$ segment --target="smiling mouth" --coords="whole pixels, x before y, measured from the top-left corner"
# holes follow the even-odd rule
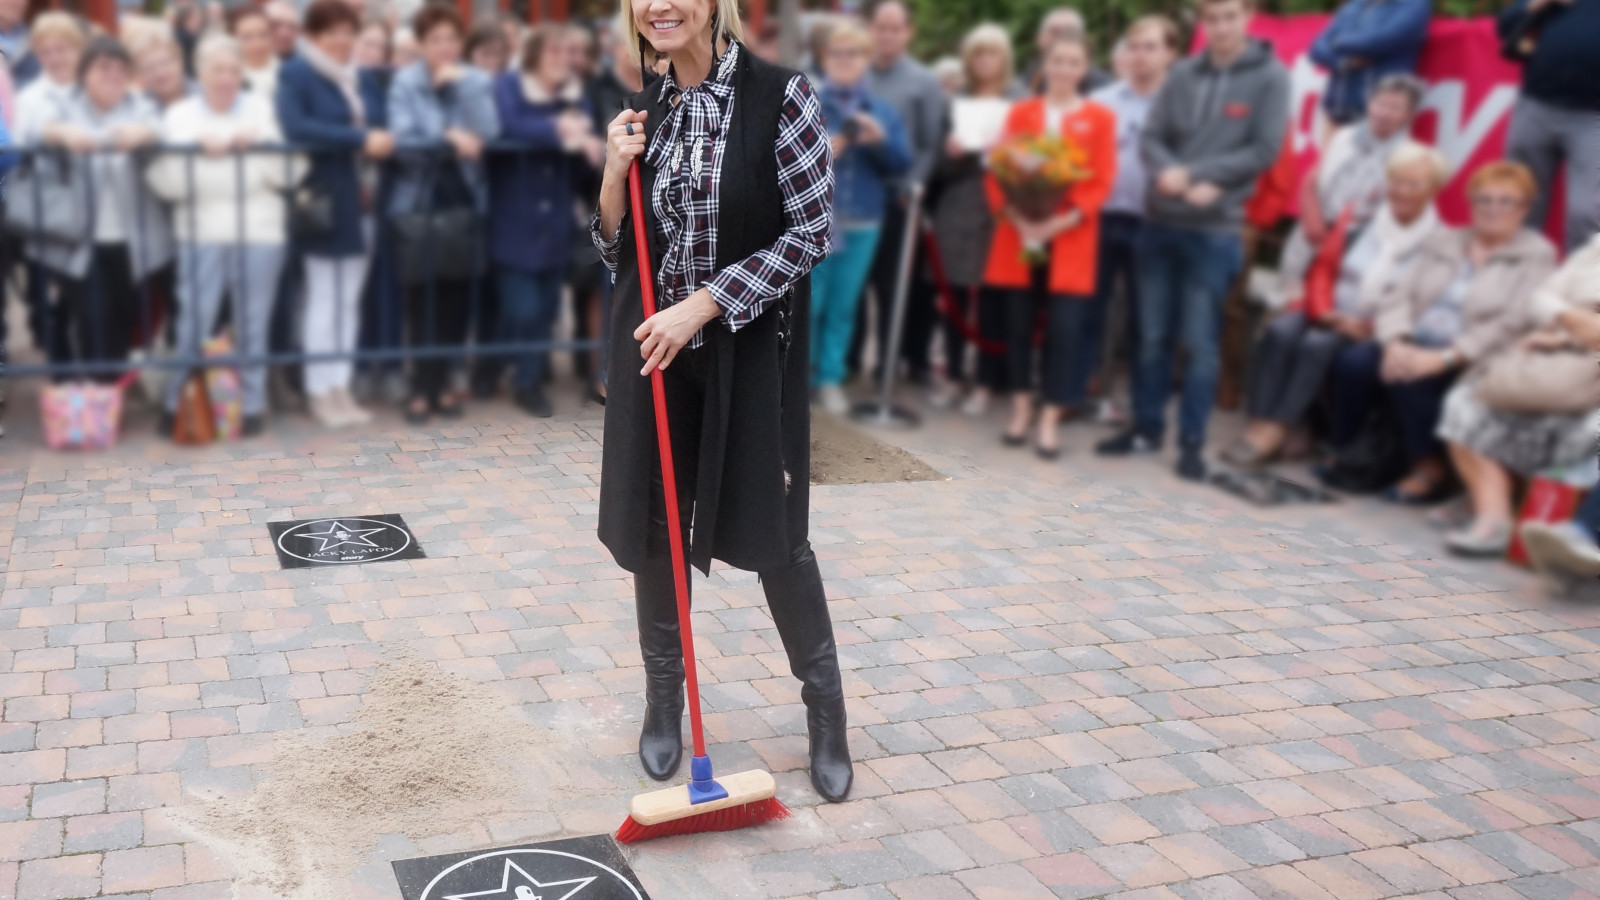
[[[651,22],[652,29],[658,32],[668,32],[673,31],[682,26],[682,20],[657,20]]]

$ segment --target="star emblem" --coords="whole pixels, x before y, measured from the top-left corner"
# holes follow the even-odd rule
[[[484,891],[444,896],[443,900],[465,900],[469,898],[504,897],[508,900],[568,900],[595,880],[597,876],[587,876],[542,884],[508,858],[503,871],[502,882],[500,888]],[[516,885],[513,893],[511,888],[513,869],[524,883]],[[570,890],[549,892],[551,888],[562,889],[570,886]],[[536,888],[547,893],[534,893]]]
[[[379,547],[365,536],[380,532],[383,528],[363,529],[351,528],[335,520],[328,523],[325,531],[299,534],[293,536],[305,539],[322,541],[317,552],[324,552],[341,547],[347,544],[362,547],[378,548]]]

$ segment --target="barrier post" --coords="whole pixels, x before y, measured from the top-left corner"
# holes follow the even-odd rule
[[[923,184],[914,183],[909,190],[905,229],[901,236],[900,255],[887,344],[879,348],[881,373],[879,400],[855,404],[850,415],[858,421],[885,427],[915,427],[919,422],[918,416],[909,410],[893,405],[893,392],[908,301],[924,192]]]

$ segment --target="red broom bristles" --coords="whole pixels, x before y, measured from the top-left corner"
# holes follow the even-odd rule
[[[776,797],[647,826],[638,824],[629,816],[614,836],[619,843],[627,844],[674,835],[735,830],[791,817],[792,812]]]

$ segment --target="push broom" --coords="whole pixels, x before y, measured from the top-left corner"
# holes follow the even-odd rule
[[[631,802],[629,815],[615,835],[619,843],[632,843],[672,835],[733,830],[789,817],[792,813],[776,798],[774,777],[765,770],[744,771],[715,781],[705,745],[692,632],[688,574],[679,517],[679,510],[662,371],[655,367],[650,376],[672,566],[680,629],[693,748],[690,783],[636,796]],[[639,162],[632,162],[628,182],[644,316],[647,321],[656,311],[655,286],[647,238]]]

